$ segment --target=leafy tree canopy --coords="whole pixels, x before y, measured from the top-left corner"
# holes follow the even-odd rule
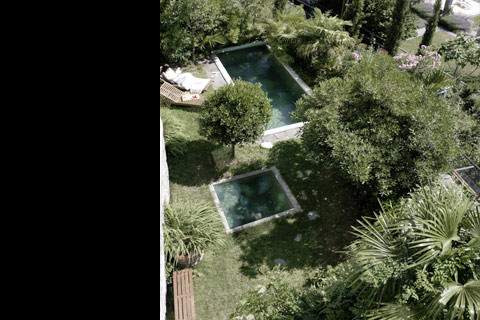
[[[459,35],[456,39],[446,42],[442,43],[438,51],[442,56],[447,63],[452,62],[456,63],[456,66],[454,70],[454,76],[458,76],[461,71],[465,67],[470,64],[475,69],[465,76],[468,76],[474,73],[480,66],[480,38],[467,35]]]
[[[271,46],[276,55],[283,60],[290,63],[294,61],[296,57],[313,59],[321,55],[328,55],[336,52],[343,46],[352,44],[355,42],[344,29],[344,27],[352,24],[341,19],[329,16],[323,13],[316,7],[312,18],[306,19],[304,11],[298,5],[287,9],[274,20],[273,19],[267,20],[268,26],[266,32],[266,40]]]
[[[457,123],[460,111],[459,106],[448,101],[427,90],[423,90],[422,84],[408,73],[397,68],[393,59],[384,53],[365,53],[362,58],[348,70],[344,78],[333,78],[318,84],[310,96],[304,95],[297,103],[297,108],[294,114],[297,120],[309,122],[303,127],[302,139],[312,159],[337,167],[354,182],[371,188],[374,193],[383,196],[400,195],[422,180],[437,174],[440,170],[448,168],[458,144],[457,131],[461,125]]]
[[[254,84],[237,79],[234,84],[226,85],[218,89],[206,102],[200,119],[200,123],[202,132],[207,138],[224,145],[233,145],[232,153],[234,156],[234,149],[235,145],[246,143],[254,143],[263,133],[272,115],[272,108],[266,94],[261,88],[260,84]]]

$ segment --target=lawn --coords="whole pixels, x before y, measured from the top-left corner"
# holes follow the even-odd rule
[[[172,107],[169,111],[182,123],[188,142],[188,153],[182,158],[168,158],[172,202],[186,199],[203,200],[214,204],[208,188],[209,183],[228,177],[273,165],[277,167],[298,201],[303,211],[285,218],[276,219],[226,236],[227,244],[220,248],[207,250],[203,261],[194,268],[195,304],[198,320],[226,319],[238,302],[243,293],[264,283],[262,272],[272,269],[276,258],[283,258],[288,263],[284,266],[291,274],[291,282],[297,286],[303,286],[305,281],[317,267],[336,264],[341,258],[340,251],[353,240],[351,227],[361,215],[363,206],[351,185],[339,176],[334,170],[316,166],[306,160],[300,140],[291,140],[277,143],[272,150],[265,150],[256,145],[238,146],[236,158],[232,161],[226,161],[231,149],[213,144],[200,135],[198,121],[200,108],[178,108]],[[314,220],[309,220],[307,213],[313,210],[318,211],[318,217]],[[300,242],[293,241],[298,233],[303,234]],[[302,191],[306,194],[306,199],[302,199]],[[306,170],[312,170],[308,176]]]
[[[416,54],[421,42],[422,38],[421,36],[415,38],[404,41],[400,47],[408,52]],[[441,30],[435,32],[431,46],[435,47],[440,46],[444,42],[455,39],[455,37]],[[474,72],[474,67],[467,65],[464,70],[460,71],[464,75],[471,75],[472,77],[476,77],[480,76],[480,68]],[[445,63],[442,58],[441,69],[450,73],[454,73],[453,72],[455,68],[455,63],[451,62],[449,64]],[[472,74],[470,73],[475,72]]]
[[[408,52],[415,53],[417,52],[419,47],[422,40],[422,36],[414,38],[405,41],[400,47]],[[432,46],[438,46],[444,42],[455,39],[455,37],[442,30],[440,30],[435,32],[432,43]]]

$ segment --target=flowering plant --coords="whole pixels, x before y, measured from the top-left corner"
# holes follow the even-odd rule
[[[433,69],[437,66],[441,66],[441,56],[435,51],[430,51],[426,45],[421,45],[420,55],[416,55],[409,53],[402,53],[398,55],[393,57],[397,61],[399,69],[404,69],[412,71],[416,73],[434,70]]]

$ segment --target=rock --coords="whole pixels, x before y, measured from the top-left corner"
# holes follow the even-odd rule
[[[294,241],[298,242],[301,241],[302,237],[302,234],[297,234],[295,238],[294,237]]]
[[[261,145],[262,148],[267,149],[271,149],[273,146],[274,145],[270,142],[262,142]]]
[[[233,319],[237,320],[255,320],[254,315],[250,314],[246,316],[238,316]]]
[[[305,191],[302,190],[301,193],[301,199],[306,200],[307,200],[307,196],[305,192]]]
[[[303,178],[303,173],[301,171],[297,171],[297,178]]]
[[[280,265],[285,265],[286,263],[286,261],[284,259],[278,258],[274,260],[274,263]]]
[[[312,220],[316,219],[316,218],[318,215],[319,214],[315,211],[310,211],[309,213],[308,211],[308,215],[307,213],[309,219]]]
[[[256,292],[259,294],[261,294],[265,292],[266,288],[263,286],[257,286],[259,287],[256,287],[260,289]]]
[[[253,217],[257,220],[261,219],[262,218],[262,214],[260,213],[257,213],[253,214]]]

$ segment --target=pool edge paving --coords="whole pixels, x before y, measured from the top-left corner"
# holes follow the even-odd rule
[[[248,227],[256,226],[265,222],[299,212],[302,210],[296,199],[288,186],[281,176],[279,170],[274,166],[262,169],[220,180],[216,182],[209,184],[210,194],[211,192],[214,202],[223,222],[227,234],[242,230]],[[213,186],[219,184],[226,182],[230,182],[247,177],[257,175],[268,171],[272,172],[275,178],[280,185],[283,191],[294,208],[278,213],[238,226],[234,228],[230,228],[220,202],[217,194]]]

